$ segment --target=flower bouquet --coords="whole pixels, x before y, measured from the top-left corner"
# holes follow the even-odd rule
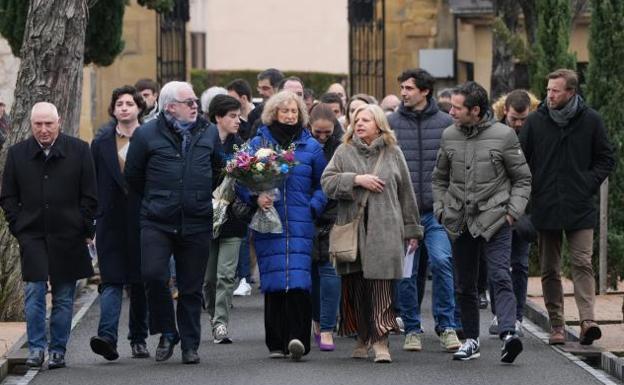
[[[235,179],[228,175],[226,175],[220,185],[214,190],[212,202],[213,206],[213,239],[219,238],[221,228],[227,220],[227,208],[235,200],[235,192],[234,187],[235,183]]]
[[[291,169],[296,165],[294,150],[294,146],[284,149],[268,147],[262,147],[254,152],[249,146],[245,145],[240,148],[235,148],[235,154],[226,164],[225,170],[226,174],[251,191],[255,194],[265,193],[271,195],[274,201],[279,200],[279,191],[277,187],[281,185]],[[276,209],[272,206],[268,210],[258,209],[252,218],[249,228],[262,233],[283,233],[282,224]]]

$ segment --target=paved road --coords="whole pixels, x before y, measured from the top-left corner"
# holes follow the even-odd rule
[[[193,366],[181,365],[179,348],[168,362],[156,364],[153,359],[139,360],[130,358],[129,346],[122,340],[119,347],[121,358],[115,362],[107,362],[90,351],[88,341],[96,330],[99,313],[99,301],[95,302],[72,334],[67,356],[69,368],[54,371],[42,370],[31,383],[45,385],[107,385],[126,384],[141,385],[242,384],[246,385],[279,384],[404,384],[435,385],[452,384],[469,385],[498,384],[547,385],[551,384],[580,385],[601,384],[595,378],[531,335],[524,338],[525,349],[514,365],[504,365],[499,362],[499,340],[486,335],[487,325],[491,315],[482,310],[482,354],[480,359],[467,362],[451,361],[451,355],[440,350],[437,338],[431,331],[430,307],[425,305],[425,324],[428,328],[423,340],[424,350],[418,353],[401,351],[402,337],[391,336],[392,364],[375,364],[371,361],[359,361],[348,358],[354,341],[347,338],[336,338],[337,350],[333,352],[320,352],[316,347],[299,363],[283,360],[270,360],[264,342],[262,297],[256,294],[250,297],[235,297],[231,330],[234,343],[230,345],[214,345],[206,327],[200,349],[201,364]],[[152,352],[158,340],[153,337],[147,342]],[[128,312],[124,312],[122,322],[126,326]],[[204,313],[202,325],[208,325],[208,318]],[[121,335],[126,334],[127,328],[121,327]]]

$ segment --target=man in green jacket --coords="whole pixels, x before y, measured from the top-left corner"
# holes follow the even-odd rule
[[[477,284],[480,253],[484,253],[488,266],[488,279],[493,288],[496,301],[496,315],[499,322],[499,336],[503,342],[501,356],[501,362],[511,363],[522,350],[522,344],[515,331],[515,312],[516,304],[510,275],[511,229],[513,224],[524,212],[531,189],[531,175],[514,129],[494,120],[485,89],[475,82],[468,82],[453,90],[451,101],[452,107],[450,113],[455,123],[443,132],[432,181],[435,215],[446,229],[453,242],[453,251],[459,304],[466,341],[454,355],[455,360],[469,360],[479,357],[479,317]]]

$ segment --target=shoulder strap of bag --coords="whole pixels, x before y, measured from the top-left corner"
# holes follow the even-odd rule
[[[367,203],[367,200],[370,194],[370,190],[367,189],[364,194],[355,220],[359,220],[362,216]],[[385,147],[381,149],[379,156],[375,164],[372,174],[375,175],[378,173],[385,151]]]

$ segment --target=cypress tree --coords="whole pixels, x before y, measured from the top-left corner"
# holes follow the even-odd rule
[[[22,44],[28,9],[28,1],[20,0],[0,0],[0,34],[7,39],[14,56],[19,57]]]
[[[621,102],[624,98],[624,3],[620,0],[591,0],[592,14],[590,29],[589,49],[590,57],[585,94],[589,104],[600,113],[609,132],[610,139],[615,147],[617,153],[621,154],[622,146],[624,142],[624,110],[621,106]],[[619,274],[624,274],[624,262],[621,257],[624,253],[624,210],[621,210],[621,205],[624,200],[624,160],[620,155],[615,172],[609,178],[609,203],[608,264],[610,281],[612,285]]]
[[[121,53],[124,47],[124,43],[122,39],[122,28],[125,5],[125,0],[99,0],[89,11],[89,20],[86,31],[85,42],[84,65],[92,63],[102,66],[107,66],[111,64],[119,53]]]
[[[569,0],[536,0],[538,20],[537,29],[537,41],[534,49],[535,57],[533,62],[530,67],[531,73],[531,88],[534,94],[543,99],[546,93],[546,76],[551,72],[559,68],[563,68],[576,69],[576,58],[574,54],[568,53],[569,43],[569,38],[571,30],[571,9]]]

